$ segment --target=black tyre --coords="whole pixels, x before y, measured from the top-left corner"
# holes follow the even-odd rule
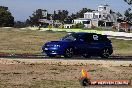
[[[73,48],[70,47],[66,49],[64,53],[64,57],[66,58],[70,58],[73,57],[74,52]]]
[[[110,55],[110,50],[107,48],[106,48],[102,50],[101,53],[100,57],[103,58],[108,58]]]
[[[49,54],[46,56],[51,57],[55,57],[56,55]]]

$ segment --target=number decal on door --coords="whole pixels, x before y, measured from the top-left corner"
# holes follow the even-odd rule
[[[93,39],[96,40],[98,40],[98,36],[97,35],[93,35]]]

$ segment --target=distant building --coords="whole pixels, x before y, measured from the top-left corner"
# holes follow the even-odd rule
[[[119,18],[117,14],[111,10],[110,6],[108,5],[100,5],[99,7],[98,5],[98,10],[97,11],[89,12],[84,13],[84,18],[80,18],[76,19],[73,20],[73,25],[78,24],[76,23],[80,23],[84,24],[85,28],[91,28],[92,26],[99,27],[112,27],[113,25],[117,25],[117,18]]]
[[[63,24],[58,21],[51,20],[45,19],[39,19],[39,21],[41,25],[41,27],[46,27],[51,24],[51,25],[55,27],[58,27]]]
[[[64,24],[64,28],[67,28],[68,29],[73,27],[73,24]]]
[[[74,19],[74,24],[80,23],[84,24],[85,28],[86,28],[90,27],[92,23],[91,20],[92,19],[81,18],[77,18],[79,19]]]

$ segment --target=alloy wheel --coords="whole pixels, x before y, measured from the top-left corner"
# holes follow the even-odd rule
[[[108,58],[110,56],[109,49],[108,50],[107,48],[103,50],[101,57],[104,58]]]
[[[67,48],[65,52],[65,55],[64,56],[68,58],[71,58],[73,55],[73,48]]]

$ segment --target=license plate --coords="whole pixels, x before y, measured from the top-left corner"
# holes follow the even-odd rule
[[[48,50],[48,48],[43,49],[46,50]]]

